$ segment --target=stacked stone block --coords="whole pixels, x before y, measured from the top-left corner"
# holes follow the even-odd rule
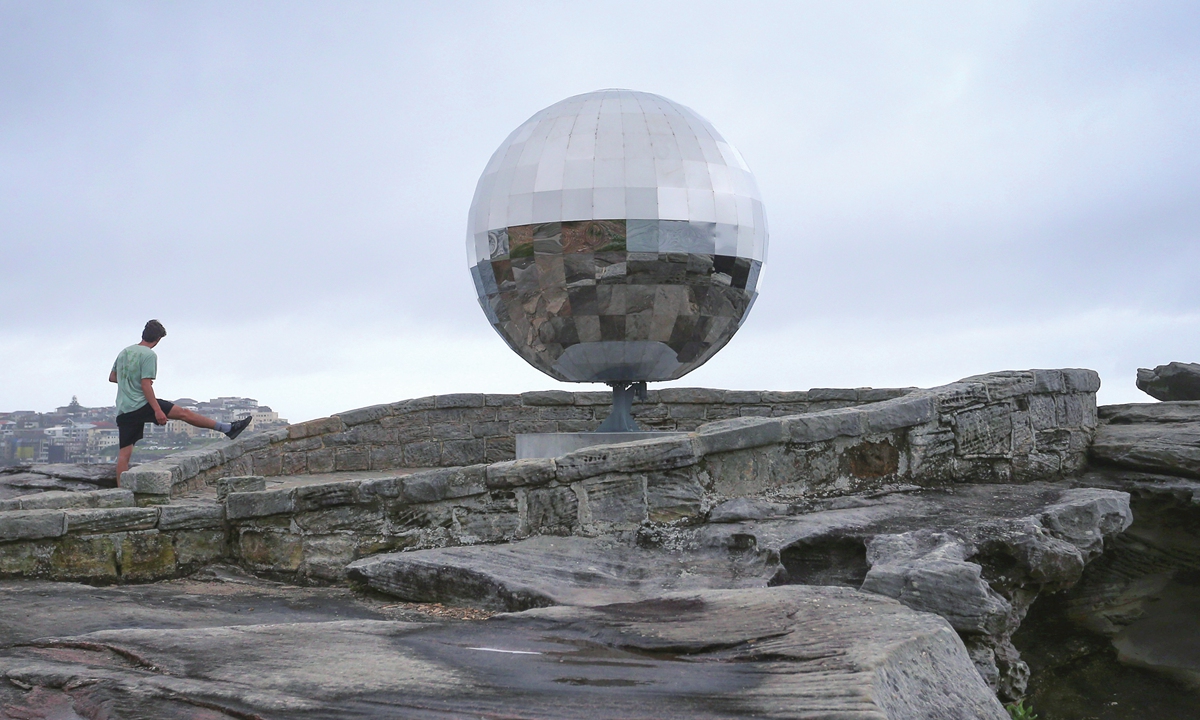
[[[216,503],[195,503],[138,507],[133,493],[125,488],[78,493],[48,493],[10,500],[0,507],[0,577],[45,577],[103,583],[152,580],[179,575],[230,554],[223,506]]]

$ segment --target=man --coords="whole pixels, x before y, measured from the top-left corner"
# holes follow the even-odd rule
[[[125,348],[118,356],[110,373],[109,381],[118,384],[116,407],[119,436],[119,450],[116,470],[118,479],[129,466],[134,444],[143,437],[145,423],[151,422],[164,426],[168,419],[180,420],[197,427],[218,430],[231,439],[236,438],[251,423],[251,417],[247,416],[233,423],[219,422],[156,397],[152,386],[157,373],[157,356],[152,350],[166,334],[164,326],[158,320],[151,320],[146,323],[140,343]]]

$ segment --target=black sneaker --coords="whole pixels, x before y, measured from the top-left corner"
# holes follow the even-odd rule
[[[248,416],[236,421],[231,424],[231,430],[225,433],[227,437],[231,440],[235,439],[240,434],[249,426],[252,420],[251,416]]]

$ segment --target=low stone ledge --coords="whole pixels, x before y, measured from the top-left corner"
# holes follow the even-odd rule
[[[218,501],[224,501],[231,492],[252,492],[265,490],[265,477],[257,475],[250,476],[232,476],[221,478],[216,481],[216,492]]]
[[[544,486],[557,478],[556,463],[553,458],[537,458],[502,462],[488,465],[486,469],[486,484],[489,489],[496,489],[520,487]]]
[[[864,413],[855,408],[840,409],[787,417],[786,420],[789,439],[794,443],[810,443],[827,441],[839,437],[858,437],[865,433]]]
[[[480,464],[470,466],[432,470],[414,473],[403,477],[401,497],[409,503],[426,503],[481,494],[487,492],[486,479],[486,465]]]
[[[358,489],[362,481],[358,480],[347,480],[300,486],[293,489],[292,494],[294,511],[301,512],[315,510],[333,506],[355,504],[359,498]]]
[[[159,508],[125,508],[89,509],[71,509],[65,511],[66,532],[74,534],[97,533],[110,533],[139,530],[149,530],[156,526],[159,515]]]
[[[574,397],[571,392],[556,390],[548,390],[544,391],[533,391],[520,394],[521,404],[528,406],[569,405],[573,403]]]
[[[380,500],[391,500],[399,497],[403,489],[403,477],[386,477],[364,480],[359,483],[357,490],[357,502],[368,503]]]
[[[574,404],[578,406],[603,406],[607,407],[611,405],[612,399],[611,393],[597,392],[573,392],[574,400]]]
[[[695,433],[697,453],[701,455],[757,447],[784,442],[789,434],[787,421],[783,419],[751,418],[734,418],[701,425]]]
[[[291,513],[296,509],[291,489],[278,489],[254,492],[233,492],[226,498],[226,517],[231,520]]]
[[[1101,386],[1101,381],[1098,373],[1089,369],[1082,369],[1075,368],[1071,369],[1063,369],[1062,372],[1067,391],[1074,393],[1093,393],[1098,391]]]
[[[612,472],[631,472],[674,469],[695,464],[699,459],[692,434],[668,438],[648,440],[578,450],[556,459],[556,474],[560,481],[571,482]]]
[[[888,432],[929,422],[937,419],[937,407],[934,397],[924,394],[918,394],[885,401],[855,409],[863,414],[865,433],[870,434]]]
[[[437,396],[436,408],[479,408],[485,406],[485,395],[480,393],[460,393]]]
[[[808,391],[809,401],[857,401],[859,393],[858,389],[846,388],[813,388]]]
[[[389,404],[380,404],[339,413],[334,416],[340,419],[343,424],[347,427],[351,427],[362,424],[375,421],[393,414],[392,406]]]
[[[937,399],[939,413],[952,413],[984,406],[990,403],[987,385],[982,382],[960,381],[936,388],[932,391]]]
[[[663,388],[656,391],[659,402],[666,404],[717,404],[725,402],[725,391],[716,389],[683,387],[685,388]]]
[[[31,540],[60,537],[66,534],[66,510],[33,510],[11,511],[0,514],[0,543],[19,540]]]
[[[136,505],[133,493],[127,489],[113,488],[86,492],[50,491],[27,496],[23,496],[0,502],[0,511],[47,509],[63,509],[77,507],[132,507]]]
[[[762,391],[761,396],[762,402],[774,405],[777,404],[785,404],[807,403],[809,399],[807,391]]]
[[[158,530],[163,531],[193,529],[205,529],[222,527],[225,521],[225,505],[218,503],[175,503],[159,507]]]
[[[221,466],[230,463],[242,457],[245,453],[243,447],[239,444],[232,442],[218,444],[215,449],[221,453],[222,457]]]
[[[333,416],[291,425],[288,428],[288,439],[302,439],[310,436],[344,431],[346,427],[343,421],[337,416]]]
[[[241,446],[245,453],[250,453],[254,451],[263,449],[267,447],[271,444],[271,438],[264,434],[259,435],[252,435],[248,437],[240,438],[232,443]]]
[[[159,460],[132,468],[122,473],[119,479],[119,486],[140,495],[170,495],[177,476],[182,481],[182,472],[178,466],[164,460]]]
[[[392,415],[404,415],[423,410],[436,408],[436,396],[425,396],[423,397],[399,401],[389,404]]]

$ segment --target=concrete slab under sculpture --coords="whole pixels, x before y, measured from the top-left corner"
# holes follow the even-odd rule
[[[686,432],[603,432],[558,433],[540,433],[520,434],[516,436],[516,456],[517,460],[560,457],[573,451],[591,447],[624,443],[643,440],[658,439],[688,435]]]

